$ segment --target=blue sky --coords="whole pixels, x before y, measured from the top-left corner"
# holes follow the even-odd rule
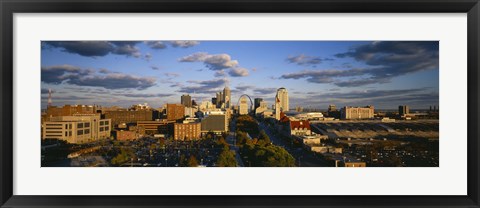
[[[349,41],[43,41],[41,62],[42,109],[47,105],[48,89],[53,89],[53,105],[75,104],[100,105],[109,106],[114,105],[126,107],[139,103],[148,103],[153,107],[159,107],[166,103],[178,103],[182,94],[188,93],[198,102],[215,97],[215,92],[228,85],[232,91],[232,98],[235,104],[241,94],[264,98],[271,106],[277,88],[284,87],[289,91],[291,109],[298,106],[326,109],[329,104],[356,106],[373,105],[379,109],[394,109],[401,105],[410,105],[412,109],[425,108],[438,104],[439,76],[438,41],[407,42],[403,41],[363,42]]]

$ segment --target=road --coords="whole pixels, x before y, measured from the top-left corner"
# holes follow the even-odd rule
[[[310,151],[308,151],[302,148],[293,148],[292,149],[291,144],[287,144],[287,142],[277,137],[278,133],[274,132],[273,129],[272,129],[263,123],[259,122],[259,126],[260,130],[264,130],[266,132],[270,139],[273,144],[280,146],[287,150],[296,160],[296,165],[300,167],[323,167],[328,166],[326,161],[325,161],[314,155],[314,153]]]
[[[232,119],[232,122],[230,122],[230,130],[227,136],[227,142],[229,145],[230,150],[231,150],[235,151],[235,155],[238,168],[239,167],[245,167],[243,162],[240,156],[239,149],[235,144],[235,123]]]

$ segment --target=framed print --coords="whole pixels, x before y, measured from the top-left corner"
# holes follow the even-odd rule
[[[131,207],[145,206],[150,207],[336,207],[381,206],[415,207],[424,206],[479,207],[478,138],[479,5],[477,1],[338,1],[228,1],[77,1],[2,1],[2,57],[1,105],[1,207],[101,207],[108,206]]]

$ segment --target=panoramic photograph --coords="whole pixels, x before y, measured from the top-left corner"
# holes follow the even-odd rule
[[[149,167],[153,168],[214,167],[439,167],[439,41],[208,41],[196,40],[76,41],[41,41],[41,156],[41,167]]]

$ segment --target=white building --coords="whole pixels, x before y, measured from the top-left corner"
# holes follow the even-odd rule
[[[289,111],[289,100],[288,91],[284,88],[282,87],[277,90],[277,94],[276,96],[278,99],[279,100],[279,104],[280,110],[284,112]]]

